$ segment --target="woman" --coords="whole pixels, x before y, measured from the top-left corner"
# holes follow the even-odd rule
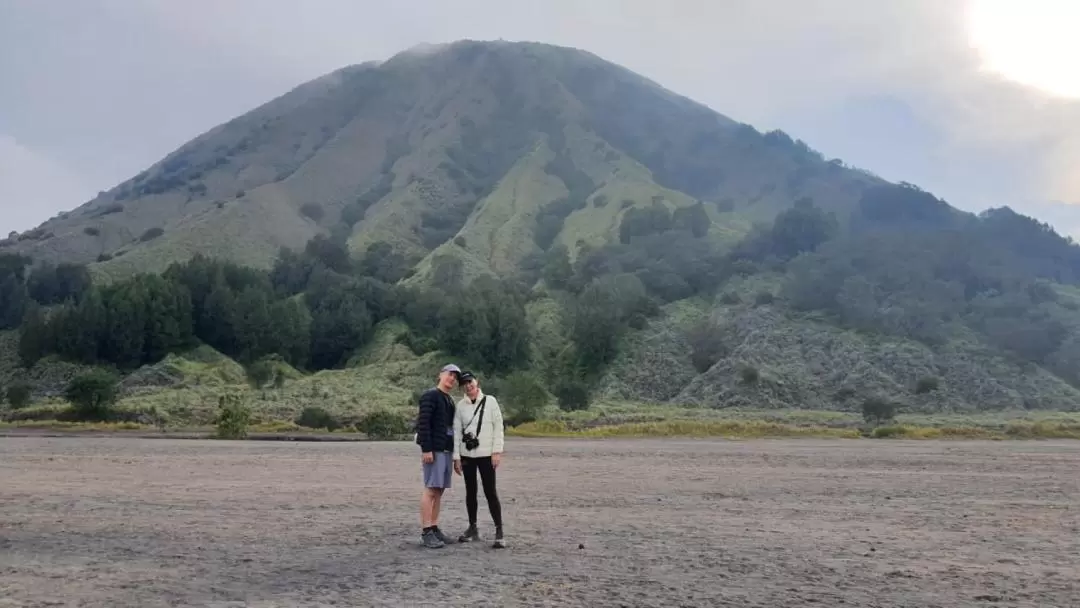
[[[465,371],[460,374],[460,385],[464,388],[465,396],[457,405],[454,420],[454,468],[456,473],[464,476],[466,491],[466,504],[469,521],[469,527],[459,539],[462,543],[480,540],[477,528],[477,472],[479,472],[489,510],[495,526],[494,548],[505,548],[501,507],[496,488],[496,471],[501,461],[504,439],[503,416],[497,400],[492,396],[483,394],[477,378],[471,372]]]

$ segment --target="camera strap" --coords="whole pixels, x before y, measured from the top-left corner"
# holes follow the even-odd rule
[[[474,436],[478,438],[483,421],[483,417],[486,404],[487,394],[481,400],[479,408],[475,410],[472,417],[469,421],[463,428],[463,433],[468,432],[468,428],[472,423],[479,416],[476,429]]]

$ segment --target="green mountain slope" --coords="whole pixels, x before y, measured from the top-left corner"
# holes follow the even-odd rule
[[[59,307],[69,330],[84,318],[106,327],[81,343],[51,329],[42,354],[92,352],[99,362],[147,366],[124,386],[172,374],[177,354],[201,341],[247,363],[275,352],[311,374],[290,381],[282,413],[332,384],[336,412],[380,402],[400,408],[442,351],[503,376],[522,367],[541,375],[555,394],[583,387],[595,398],[713,407],[855,409],[871,397],[889,399],[912,411],[1020,408],[1080,409],[1080,249],[1045,226],[1003,208],[977,216],[961,212],[910,185],[895,185],[821,155],[780,131],[764,134],[583,51],[540,44],[467,41],[398,54],[385,62],[351,66],[321,77],[198,137],[132,179],[27,233],[0,242],[0,255],[29,255],[38,270],[1,278],[46,306]],[[151,316],[191,296],[177,339],[139,351],[139,335],[122,358],[107,352],[126,323],[94,308],[133,300]],[[35,276],[52,276],[56,264],[87,264],[96,284],[121,286],[64,309],[63,302],[84,294],[73,287],[36,297]],[[197,264],[167,275],[169,285],[131,276],[162,271],[199,254],[270,272],[251,274]],[[59,365],[54,354],[31,366],[31,378],[68,378],[77,368]],[[1,342],[6,382],[21,374],[11,333]],[[0,293],[0,329],[16,326],[26,304],[6,302]],[[201,403],[216,389],[179,383],[171,388]],[[259,323],[293,332],[278,342],[260,335]],[[157,388],[128,395],[170,403]],[[38,392],[55,395],[59,379]]]
[[[744,233],[750,219],[767,219],[802,195],[827,202],[838,210],[851,205],[870,178],[827,162],[779,132],[766,136],[582,51],[536,44],[462,42],[424,53],[404,53],[382,63],[349,67],[320,78],[196,138],[145,171],[82,206],[4,244],[4,250],[27,254],[39,261],[93,263],[95,274],[116,279],[142,270],[159,271],[198,252],[267,268],[281,246],[299,248],[316,233],[346,232],[354,253],[377,241],[389,242],[415,262],[463,230],[491,221],[475,214],[498,216],[514,170],[544,157],[550,196],[587,197],[598,191],[615,204],[602,212],[572,213],[559,240],[574,248],[579,240],[595,242],[609,235],[622,200],[647,205],[653,196],[664,196],[675,205],[698,199],[722,205],[713,215],[719,233]],[[517,198],[518,234],[525,239],[546,194],[534,192]],[[497,271],[512,266],[522,247],[488,257]]]

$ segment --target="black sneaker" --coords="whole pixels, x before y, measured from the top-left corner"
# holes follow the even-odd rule
[[[507,547],[504,537],[502,527],[496,529],[496,533],[495,538],[493,545],[493,549],[503,549]]]
[[[458,542],[461,543],[466,543],[480,540],[479,534],[477,529],[475,525],[470,525],[466,531],[459,537]]]
[[[436,526],[433,530],[435,537],[445,545],[449,545],[454,543],[454,541],[444,535],[442,531]]]
[[[438,538],[433,530],[428,530],[423,533],[422,538],[423,547],[430,549],[436,549],[445,547],[445,543]]]

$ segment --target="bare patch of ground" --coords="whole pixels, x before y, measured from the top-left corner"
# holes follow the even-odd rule
[[[41,437],[0,439],[0,606],[154,607],[159,606],[833,606],[1071,606],[1080,600],[1080,442],[923,442],[654,440],[618,441],[513,440],[499,478],[511,548],[494,552],[486,543],[426,551],[418,547],[419,457],[409,443],[280,443]],[[458,533],[465,522],[461,483],[445,500],[442,528]]]

